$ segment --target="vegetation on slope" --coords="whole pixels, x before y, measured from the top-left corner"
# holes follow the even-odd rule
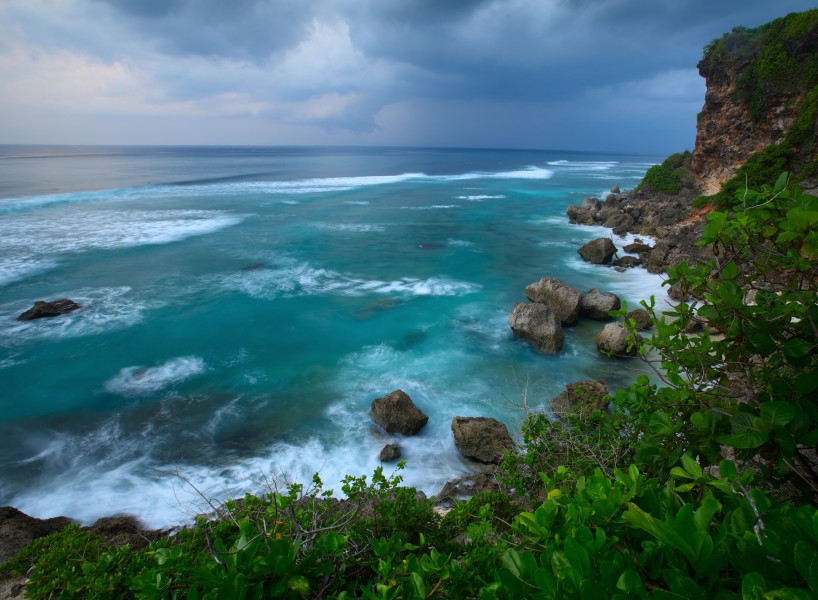
[[[786,173],[771,187],[739,194],[731,212],[711,212],[701,243],[713,245],[715,258],[702,268],[682,264],[670,272],[669,283],[679,283],[693,299],[654,317],[656,333],[643,347],[644,356],[657,356],[666,382],[659,387],[642,378],[616,394],[608,411],[580,407],[560,423],[535,413],[526,420],[522,452],[508,455],[501,468],[508,492],[475,497],[440,519],[429,501],[400,486],[400,475],[347,478],[343,491],[348,500],[333,500],[316,477],[308,491],[296,486],[226,503],[215,518],[202,518],[191,528],[139,550],[113,546],[74,526],[35,542],[0,571],[22,575],[34,565],[27,591],[29,597],[160,598],[572,598],[814,598],[818,592],[818,476],[814,452],[818,438],[818,200],[788,186]],[[708,325],[697,336],[686,333],[693,321],[706,320]]]
[[[690,162],[692,155],[690,151],[673,154],[664,160],[661,164],[650,167],[636,189],[637,192],[646,189],[654,193],[662,193],[674,195],[681,193],[683,185],[686,181],[692,182],[692,176],[689,171]]]

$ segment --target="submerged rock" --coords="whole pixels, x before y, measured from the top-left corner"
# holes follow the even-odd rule
[[[598,238],[582,246],[578,251],[583,260],[595,264],[608,264],[618,249],[609,238]]]
[[[610,311],[621,309],[621,302],[618,296],[610,292],[602,292],[598,288],[594,288],[583,295],[581,303],[581,315],[596,320],[609,320],[613,317],[609,316]]]
[[[477,494],[497,492],[501,489],[497,476],[497,467],[491,466],[482,470],[464,475],[448,482],[443,486],[436,496],[436,502],[444,504],[449,504],[456,500],[464,500]]]
[[[556,312],[544,304],[540,303],[518,303],[513,308],[508,319],[508,323],[514,335],[533,343],[537,349],[547,354],[558,354],[562,348],[564,341],[564,334],[559,317]]]
[[[25,321],[48,317],[53,317],[72,312],[81,308],[77,303],[72,300],[64,298],[52,301],[36,301],[32,308],[18,316],[17,320]]]
[[[531,301],[545,304],[557,313],[563,325],[572,325],[579,319],[582,294],[577,290],[567,285],[557,278],[549,277],[544,277],[537,282],[533,283],[526,287],[525,292],[526,297]]]
[[[494,419],[485,417],[455,417],[452,421],[451,428],[453,432],[456,447],[464,457],[488,464],[497,464],[501,461],[503,451],[514,449],[514,444],[505,425]]]
[[[371,414],[374,421],[390,434],[415,435],[428,421],[429,417],[415,405],[409,396],[401,390],[395,390],[386,396],[373,400],[371,406]]]

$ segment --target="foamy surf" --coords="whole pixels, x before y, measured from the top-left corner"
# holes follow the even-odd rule
[[[195,356],[185,356],[171,359],[160,365],[151,367],[139,366],[132,366],[121,369],[117,375],[107,381],[104,386],[106,391],[128,397],[149,395],[157,392],[201,374],[207,369],[203,359]]]

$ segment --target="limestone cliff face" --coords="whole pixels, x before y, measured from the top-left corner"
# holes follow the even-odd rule
[[[788,130],[796,118],[798,105],[806,93],[769,93],[765,99],[767,107],[766,119],[760,122],[754,120],[746,103],[736,99],[738,79],[750,60],[737,64],[714,63],[703,60],[698,64],[699,72],[706,81],[705,103],[698,120],[696,140],[690,171],[696,176],[698,185],[706,196],[718,193],[722,183],[733,176],[739,168],[752,155],[761,151],[768,146],[784,141]]]
[[[736,28],[708,46],[698,68],[706,83],[705,103],[698,120],[696,142],[690,169],[703,192],[708,195],[718,192],[722,183],[731,178],[748,159],[773,144],[788,143],[787,151],[791,156],[786,170],[794,171],[816,157],[816,105],[814,96],[818,87],[818,10],[814,9],[803,13],[794,13],[755,29]]]

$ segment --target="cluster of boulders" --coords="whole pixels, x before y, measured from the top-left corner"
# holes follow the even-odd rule
[[[621,236],[630,233],[652,237],[657,240],[652,248],[642,243],[639,249],[624,248],[625,252],[638,254],[640,258],[625,256],[611,263],[614,267],[625,268],[642,264],[650,273],[661,273],[683,261],[691,262],[707,260],[707,249],[701,248],[697,244],[703,229],[704,219],[692,216],[691,205],[696,196],[688,189],[677,195],[658,194],[647,190],[627,190],[623,193],[615,185],[604,201],[594,198],[585,198],[580,205],[569,206],[566,211],[570,223],[603,226],[612,229],[613,234]],[[597,264],[609,264],[609,261]]]
[[[527,341],[540,351],[547,354],[557,354],[561,351],[565,337],[563,326],[574,325],[581,317],[603,321],[611,320],[610,312],[621,308],[620,298],[615,294],[594,288],[583,294],[557,278],[545,277],[526,287],[525,294],[529,301],[515,304],[509,316],[508,323],[514,335]],[[626,329],[619,323],[608,323],[595,339],[598,347],[604,353],[619,357],[635,355],[636,350],[628,336]],[[633,318],[640,330],[648,328],[651,322],[648,313],[641,308],[627,314],[627,318]]]
[[[504,451],[514,448],[514,444],[505,425],[494,419],[483,417],[466,417],[456,416],[452,421],[451,427],[454,437],[455,445],[462,455],[466,458],[486,464],[499,464]],[[396,390],[372,401],[370,411],[373,421],[387,433],[408,436],[417,434],[428,422],[429,418],[421,409],[416,406],[408,394],[401,390]],[[380,459],[383,463],[401,457],[400,447],[394,442],[390,442],[381,450]]]

